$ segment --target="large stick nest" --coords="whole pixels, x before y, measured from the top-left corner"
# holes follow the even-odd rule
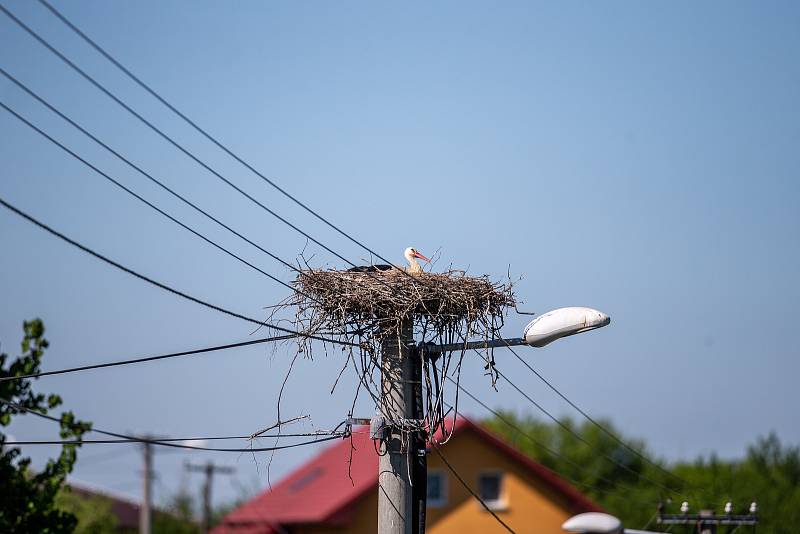
[[[457,328],[464,325],[473,334],[486,330],[492,323],[502,319],[506,308],[515,304],[510,284],[506,285],[491,282],[487,277],[471,277],[460,271],[409,274],[399,269],[367,273],[346,271],[308,270],[301,272],[295,282],[299,306],[304,313],[316,319],[308,326],[343,333],[349,329],[376,334],[391,332],[405,319],[423,319],[436,329]]]
[[[344,349],[349,355],[342,371],[351,365],[360,382],[355,397],[362,388],[371,396],[381,413],[393,421],[403,419],[403,414],[393,413],[375,375],[379,368],[382,344],[394,337],[399,344],[401,336],[412,332],[416,342],[443,344],[455,344],[477,339],[493,339],[499,337],[507,309],[516,305],[511,283],[494,283],[486,276],[473,277],[454,270],[442,273],[408,273],[397,268],[385,271],[363,272],[308,269],[300,271],[294,283],[295,294],[284,303],[284,308],[293,308],[293,323],[297,329],[311,335],[333,337],[352,345]],[[449,404],[444,397],[446,381],[451,380],[458,384],[465,349],[458,350],[440,354],[424,362],[426,401],[424,425],[432,436],[438,428],[446,432],[444,422],[450,410],[457,412],[458,390]],[[493,353],[489,348],[482,355],[487,373],[491,376],[493,386],[496,379]],[[300,338],[298,352],[311,356],[312,344],[308,338]]]

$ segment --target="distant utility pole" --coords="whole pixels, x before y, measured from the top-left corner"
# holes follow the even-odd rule
[[[152,481],[153,472],[152,459],[152,444],[146,441],[142,443],[143,449],[143,463],[144,467],[143,478],[143,497],[140,509],[139,526],[139,530],[140,534],[151,534],[151,528]],[[150,440],[153,436],[144,436],[144,439]]]
[[[214,473],[227,474],[231,474],[236,471],[233,467],[223,466],[216,466],[210,461],[203,465],[198,465],[186,464],[185,467],[189,472],[201,472],[205,474],[205,480],[203,488],[203,510],[202,533],[206,534],[210,531],[211,511],[211,494],[212,482]]]

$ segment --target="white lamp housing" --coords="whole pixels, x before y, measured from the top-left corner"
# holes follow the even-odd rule
[[[576,515],[572,517],[562,524],[562,529],[568,532],[579,534],[617,534],[623,532],[622,523],[618,518],[608,514],[597,512],[589,512]]]
[[[527,344],[534,347],[542,347],[560,338],[569,336],[606,326],[610,323],[610,318],[607,314],[591,308],[583,307],[566,307],[551,311],[541,315],[529,323],[524,330],[523,336]]]

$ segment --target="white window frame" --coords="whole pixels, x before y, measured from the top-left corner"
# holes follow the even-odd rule
[[[493,476],[499,478],[499,492],[498,499],[494,500],[483,500],[487,507],[493,511],[503,511],[508,509],[508,501],[505,484],[506,473],[504,471],[495,469],[497,470],[489,470],[479,471],[477,475],[476,488],[479,496],[480,494],[480,481],[481,477]],[[478,503],[479,508],[485,511],[482,505]]]
[[[441,508],[447,506],[448,496],[448,478],[444,470],[440,469],[429,469],[427,473],[427,477],[436,476],[440,479],[440,495],[438,499],[432,499],[426,498],[427,507],[434,508]]]

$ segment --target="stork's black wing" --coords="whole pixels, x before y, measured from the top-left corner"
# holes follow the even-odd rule
[[[348,268],[348,272],[371,273],[381,271],[385,271],[392,270],[395,266],[384,264],[378,264],[374,265],[356,266],[349,269]]]

